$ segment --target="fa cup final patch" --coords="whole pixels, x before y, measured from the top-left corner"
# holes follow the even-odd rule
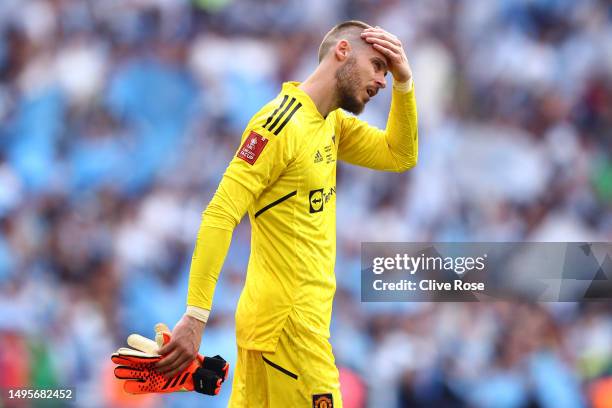
[[[256,132],[252,130],[249,135],[244,142],[241,148],[237,154],[237,157],[242,159],[248,163],[252,165],[254,164],[266,145],[268,140]]]
[[[330,392],[326,394],[316,394],[312,396],[313,408],[333,408],[333,396]]]

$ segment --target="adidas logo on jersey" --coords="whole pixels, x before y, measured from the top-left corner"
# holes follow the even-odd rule
[[[323,161],[323,157],[319,151],[317,149],[317,151],[314,158],[314,163],[318,163]]]

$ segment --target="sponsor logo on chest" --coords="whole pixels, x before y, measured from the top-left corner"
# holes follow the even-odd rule
[[[309,194],[309,213],[317,213],[323,211],[326,203],[328,203],[336,192],[335,186],[328,189],[323,188],[311,190]]]

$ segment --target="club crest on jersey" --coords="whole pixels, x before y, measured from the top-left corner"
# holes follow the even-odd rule
[[[333,408],[333,395],[330,393],[326,394],[316,394],[312,396],[312,403],[313,408]]]
[[[268,140],[256,132],[252,130],[249,135],[245,140],[242,146],[238,152],[237,157],[242,159],[248,163],[252,165],[254,164],[266,145]]]

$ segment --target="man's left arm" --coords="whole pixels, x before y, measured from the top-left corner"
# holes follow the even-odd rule
[[[389,69],[393,76],[392,101],[385,131],[377,128],[358,118],[349,116],[338,110],[340,129],[338,155],[339,159],[353,164],[379,170],[394,171],[404,171],[416,166],[418,155],[418,121],[415,94],[411,70],[400,41],[394,36],[377,27],[365,30],[361,37],[385,56],[389,64]]]

